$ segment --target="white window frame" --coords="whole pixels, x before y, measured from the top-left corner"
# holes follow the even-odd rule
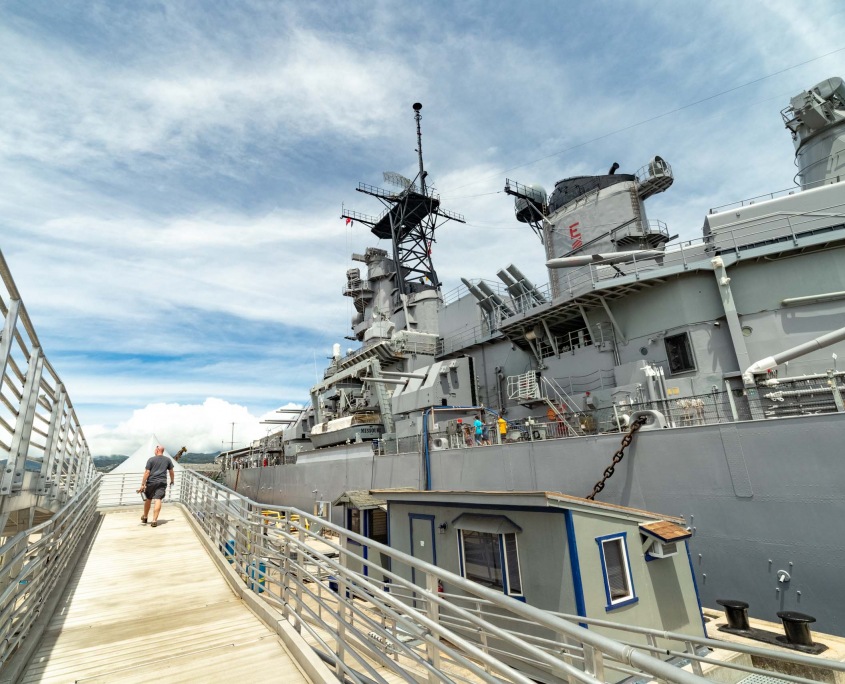
[[[460,575],[471,581],[477,581],[466,575],[466,548],[463,534],[467,532],[495,537],[498,543],[499,560],[502,573],[502,590],[506,595],[524,599],[523,581],[519,556],[518,541],[515,533],[511,532],[514,536],[514,548],[516,567],[519,577],[520,591],[512,591],[511,586],[510,566],[508,562],[507,551],[503,533],[495,533],[469,529],[457,529],[460,558]],[[490,588],[499,589],[494,586]]]
[[[636,594],[631,570],[630,559],[627,542],[627,532],[622,532],[595,538],[598,545],[607,602],[606,612],[638,601]],[[620,558],[622,563],[621,572],[627,586],[626,595],[613,598],[611,594],[610,583],[610,576],[605,549],[605,544],[618,544],[621,548]]]

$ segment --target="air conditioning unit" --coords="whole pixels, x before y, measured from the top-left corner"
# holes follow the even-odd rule
[[[432,451],[444,450],[449,448],[449,443],[447,437],[432,437],[430,447]]]
[[[677,542],[662,542],[658,540],[654,540],[648,551],[649,555],[654,558],[667,558],[678,554],[678,547]]]
[[[528,426],[531,431],[531,440],[545,440],[547,437],[547,430],[545,425],[536,424],[532,424]]]

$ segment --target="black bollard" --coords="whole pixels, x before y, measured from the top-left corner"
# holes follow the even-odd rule
[[[781,611],[776,614],[782,621],[787,642],[794,645],[801,646],[810,647],[814,646],[809,625],[817,620],[814,617],[809,615],[793,611]]]
[[[743,601],[719,599],[716,602],[724,608],[729,629],[739,631],[749,631],[748,615],[747,612],[749,604]]]

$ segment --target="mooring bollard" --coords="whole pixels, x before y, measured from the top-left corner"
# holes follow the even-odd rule
[[[814,646],[809,625],[817,620],[814,617],[809,615],[793,611],[781,611],[776,614],[782,621],[784,628],[786,639],[789,643],[794,645],[810,647]]]
[[[719,599],[716,602],[724,608],[729,630],[750,631],[747,612],[749,604],[743,601]]]

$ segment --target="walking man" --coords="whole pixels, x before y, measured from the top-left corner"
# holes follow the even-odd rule
[[[165,448],[159,444],[155,449],[155,455],[148,459],[140,488],[136,491],[145,493],[143,517],[141,519],[142,523],[147,524],[151,505],[154,500],[152,527],[156,527],[162,504],[167,488],[168,470],[171,487],[175,480],[175,475],[172,461],[164,454]]]
[[[484,424],[481,419],[480,415],[477,415],[473,423],[475,430],[475,446],[482,446],[483,438]]]

